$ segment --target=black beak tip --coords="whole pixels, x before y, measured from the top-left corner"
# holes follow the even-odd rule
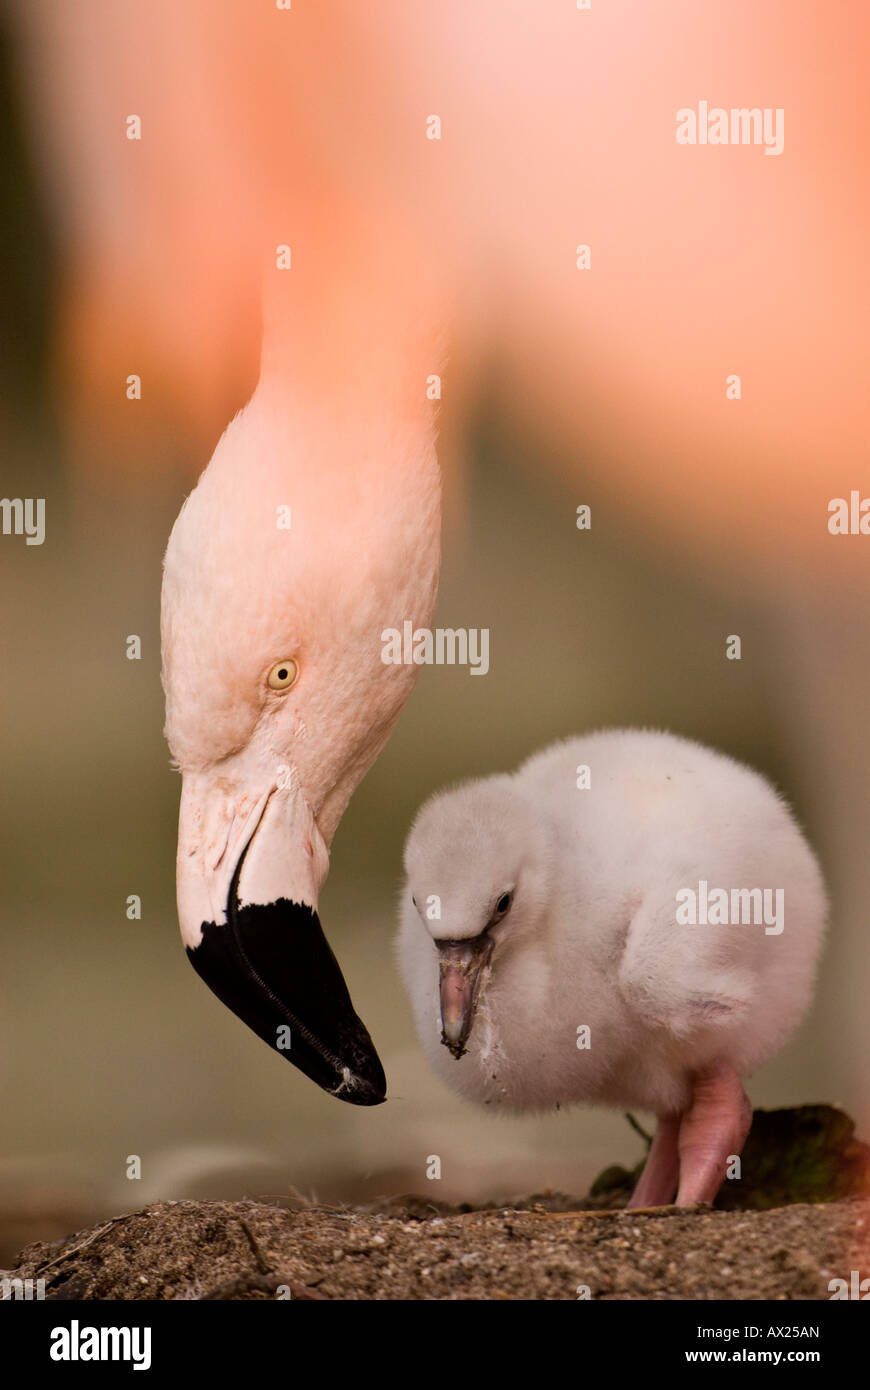
[[[334,1097],[354,1105],[373,1106],[386,1101],[386,1077],[366,1027],[354,1011],[341,970],[323,934],[317,914],[311,907],[284,899],[264,905],[240,905],[231,898],[227,923],[203,922],[201,942],[186,952],[195,970],[219,999],[264,1041]]]
[[[332,1094],[348,1103],[361,1106],[374,1106],[386,1102],[386,1079],[378,1061],[378,1069],[380,1073],[380,1081],[370,1081],[346,1070],[336,1089],[332,1091]]]
[[[442,1032],[441,1041],[442,1045],[446,1046],[455,1060],[459,1060],[468,1052],[462,1040],[453,1041],[449,1040],[444,1032]]]

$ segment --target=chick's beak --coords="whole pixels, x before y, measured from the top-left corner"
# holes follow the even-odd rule
[[[472,1030],[480,988],[486,973],[494,944],[493,939],[486,931],[476,937],[465,940],[438,942],[442,1036],[441,1041],[458,1061],[467,1050],[465,1045]]]

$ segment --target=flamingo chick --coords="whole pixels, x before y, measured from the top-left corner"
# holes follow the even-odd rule
[[[818,864],[785,802],[761,775],[721,754],[669,733],[619,729],[561,742],[527,760],[515,773],[469,782],[433,796],[418,813],[406,845],[398,956],[424,1051],[437,1073],[464,1097],[494,1107],[534,1111],[573,1101],[651,1109],[659,1120],[632,1207],[713,1201],[732,1155],[739,1155],[752,1119],[742,1079],[784,1044],[808,1006],[826,920],[826,892]]]

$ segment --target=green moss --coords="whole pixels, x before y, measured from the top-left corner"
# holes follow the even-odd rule
[[[764,1210],[801,1203],[824,1203],[848,1196],[870,1193],[870,1147],[856,1138],[854,1122],[846,1113],[828,1105],[811,1105],[754,1113],[752,1128],[741,1156],[741,1177],[726,1180],[714,1205],[723,1210]],[[597,1203],[616,1206],[627,1200],[642,1169],[642,1162],[633,1172],[614,1164],[603,1171],[595,1180],[588,1196]]]
[[[765,1209],[797,1203],[817,1203],[870,1192],[870,1148],[855,1137],[855,1124],[847,1114],[829,1105],[810,1105],[797,1108],[757,1112],[741,1160],[741,1178],[725,1182],[715,1205],[724,1209]]]

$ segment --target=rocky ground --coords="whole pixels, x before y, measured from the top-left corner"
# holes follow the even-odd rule
[[[27,1246],[12,1273],[21,1278],[44,1279],[47,1299],[461,1299],[828,1299],[830,1280],[867,1266],[870,1225],[870,1150],[856,1140],[850,1118],[827,1106],[758,1113],[743,1159],[743,1180],[726,1184],[716,1209],[629,1211],[621,1209],[635,1175],[609,1168],[582,1200],[547,1193],[507,1206],[467,1210],[416,1197],[400,1197],[354,1209],[311,1205],[298,1196],[239,1202],[166,1202],[124,1215],[59,1241]]]

